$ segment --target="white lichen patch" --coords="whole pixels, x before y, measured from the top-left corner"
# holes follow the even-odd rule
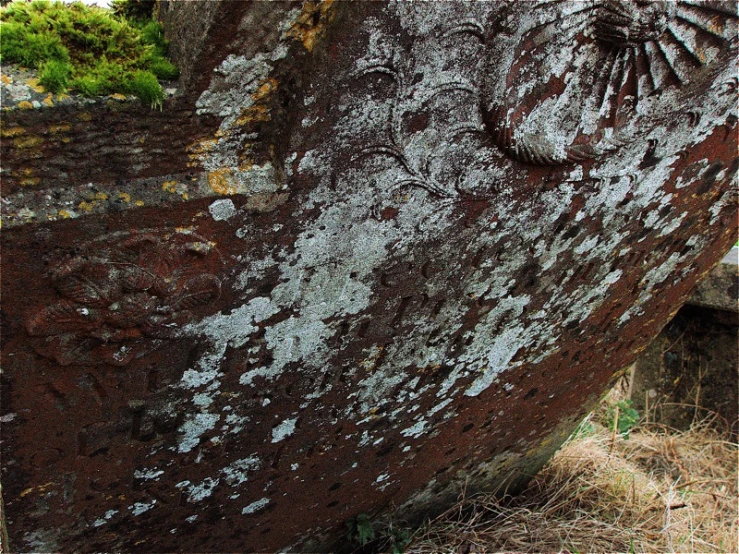
[[[247,458],[240,459],[233,462],[221,470],[224,477],[224,481],[231,486],[236,486],[240,485],[248,480],[248,474],[257,470],[261,464],[259,458],[254,455]]]
[[[178,449],[178,453],[185,453],[189,452],[197,446],[200,442],[202,435],[213,429],[220,418],[219,414],[207,413],[194,413],[181,426],[179,430],[181,435],[179,440]]]
[[[208,209],[212,217],[216,221],[220,221],[227,220],[236,215],[237,210],[232,200],[230,199],[219,199],[209,205]]]
[[[418,438],[426,432],[427,432],[427,424],[425,420],[420,420],[413,425],[401,431],[401,435],[406,437],[410,437],[416,439]]]
[[[220,479],[214,479],[209,477],[197,484],[190,484],[186,487],[188,494],[188,501],[192,503],[197,503],[210,496],[214,493],[213,492],[220,482]]]
[[[271,442],[276,443],[281,441],[290,436],[294,433],[296,428],[297,418],[290,418],[286,419],[272,429],[272,433]]]
[[[160,470],[155,468],[151,468],[153,469],[139,470],[134,471],[134,478],[138,479],[149,480],[158,480],[158,478],[164,474],[164,470]]]
[[[245,515],[252,514],[262,509],[270,502],[269,498],[264,497],[246,506],[242,510],[242,514]]]
[[[132,513],[132,515],[137,516],[142,514],[150,510],[154,507],[157,502],[155,498],[149,503],[136,502],[132,505],[128,506],[128,508]]]

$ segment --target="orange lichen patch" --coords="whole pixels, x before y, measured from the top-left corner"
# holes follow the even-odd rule
[[[59,124],[54,124],[50,125],[48,130],[50,134],[55,135],[63,132],[67,132],[71,130],[71,125],[68,123],[61,123]]]
[[[260,84],[258,88],[251,96],[253,101],[257,102],[265,98],[270,95],[276,91],[279,85],[277,81],[273,78],[268,78]]]
[[[78,209],[85,212],[91,212],[94,208],[96,206],[97,202],[93,201],[91,202],[83,201],[78,205]]]
[[[131,203],[131,197],[129,193],[122,192],[118,192],[118,199],[119,199],[127,203]]]
[[[190,166],[197,165],[194,163],[200,160],[202,156],[213,150],[218,143],[218,139],[203,139],[194,142],[188,146],[187,150],[189,159],[191,160]]]
[[[48,107],[50,107],[54,105],[53,100],[53,95],[49,93],[45,99],[41,101],[42,104]]]
[[[18,126],[8,128],[4,128],[0,130],[0,137],[4,138],[8,138],[15,137],[21,135],[25,133],[25,128]]]
[[[266,122],[271,120],[271,115],[267,106],[260,104],[255,104],[244,110],[243,110],[240,116],[236,121],[235,124],[239,126],[243,126],[257,122]]]
[[[93,115],[91,113],[87,112],[83,112],[79,114],[78,113],[77,118],[78,120],[87,122],[92,120],[93,119]]]
[[[23,149],[34,148],[40,145],[44,142],[43,138],[38,136],[32,135],[27,135],[29,136],[24,136],[13,139],[13,147],[19,149]]]
[[[26,100],[19,102],[17,105],[18,108],[22,110],[33,109],[33,107],[32,103]]]
[[[122,94],[118,93],[113,93],[115,94],[110,95],[110,98],[121,101],[126,100],[126,96]]]
[[[97,200],[104,201],[108,199],[108,195],[106,193],[100,192],[96,192],[94,196],[95,200]]]
[[[249,171],[253,168],[254,164],[254,160],[250,157],[244,157],[246,158],[240,160],[241,163],[238,167],[240,171],[245,171],[243,172]]]
[[[224,169],[215,170],[208,173],[207,179],[212,190],[218,194],[223,195],[229,195],[236,194],[237,190],[236,186],[232,183],[232,170],[228,168],[222,168]]]
[[[162,185],[162,190],[173,194],[177,192],[177,181],[173,180],[168,180],[170,181],[165,181]]]
[[[142,207],[144,206],[144,202],[141,200],[136,200],[135,202],[134,200],[134,205],[139,206],[137,207]]]
[[[36,78],[30,78],[25,81],[25,84],[29,86],[32,90],[38,93],[42,93],[45,92],[45,88],[41,85],[39,84],[39,80]]]
[[[13,83],[13,79],[7,75],[3,74],[4,75],[0,75],[0,79],[2,82],[2,84],[8,85]]]
[[[297,19],[292,25],[287,35],[292,38],[301,41],[308,52],[312,52],[317,42],[324,36],[326,28],[333,20],[335,16],[335,12],[332,8],[334,0],[322,0],[317,1],[311,0],[304,4],[300,14]]]

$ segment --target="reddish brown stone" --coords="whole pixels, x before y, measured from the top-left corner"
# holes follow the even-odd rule
[[[345,522],[356,515],[417,517],[454,499],[460,488],[517,487],[538,470],[619,370],[629,365],[736,238],[736,118],[735,17],[733,5],[679,3],[663,23],[680,37],[684,25],[699,27],[681,48],[652,29],[605,41],[616,29],[602,5],[463,3],[305,3],[292,12],[279,4],[265,49],[203,54],[214,69],[206,89],[192,99],[199,117],[215,118],[217,130],[193,147],[192,169],[164,164],[152,179],[99,186],[76,218],[64,220],[50,188],[7,202],[13,225],[3,232],[3,482],[11,540],[22,550],[161,552],[327,550],[342,540]],[[104,199],[146,190],[150,183],[158,194],[114,212]],[[703,47],[691,75],[680,74],[687,54]],[[64,200],[84,193],[80,182],[57,190]],[[218,44],[242,27],[233,20]]]

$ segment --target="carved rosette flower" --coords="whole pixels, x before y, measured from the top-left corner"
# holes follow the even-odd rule
[[[586,161],[617,150],[648,128],[650,119],[670,116],[670,109],[680,106],[682,95],[691,95],[693,83],[710,82],[717,62],[735,54],[737,7],[735,2],[680,0],[659,1],[621,0],[570,2],[554,1],[537,3],[524,20],[509,21],[490,35],[489,77],[484,92],[484,117],[487,130],[496,144],[510,156],[522,162],[536,164],[555,164]],[[507,68],[505,80],[499,79],[501,59]]]
[[[110,234],[84,245],[77,254],[52,264],[48,276],[61,299],[29,314],[26,321],[26,329],[37,352],[64,365],[75,363],[89,365],[104,363],[121,367],[160,347],[163,340],[175,336],[177,328],[193,320],[193,309],[218,299],[221,289],[221,281],[207,270],[216,254],[213,244],[192,233],[164,230]]]

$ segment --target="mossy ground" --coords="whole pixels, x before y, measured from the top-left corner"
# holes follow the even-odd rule
[[[67,4],[45,0],[24,1],[18,0],[0,10],[0,54],[3,62],[15,63],[39,70],[39,83],[51,92],[60,93],[68,90],[87,96],[94,96],[118,93],[135,95],[152,107],[162,103],[163,91],[158,79],[174,79],[178,73],[176,67],[166,58],[167,44],[160,25],[151,18],[125,8],[142,3],[129,0],[115,4],[112,10],[77,3]]]

